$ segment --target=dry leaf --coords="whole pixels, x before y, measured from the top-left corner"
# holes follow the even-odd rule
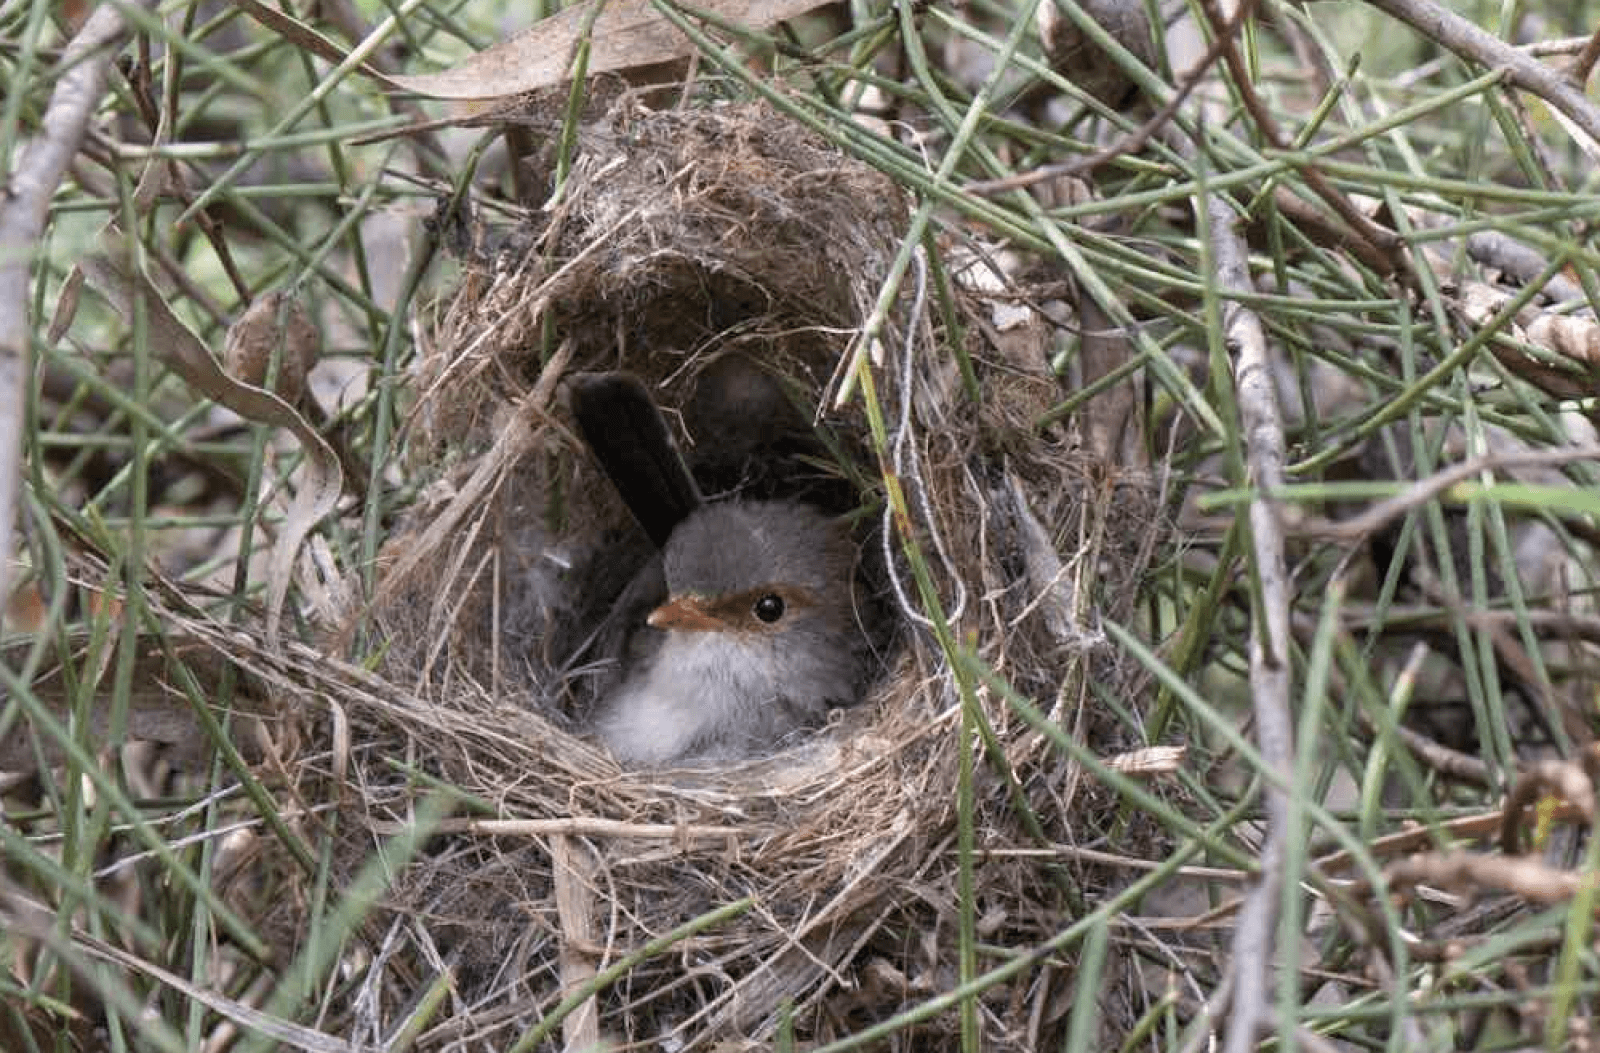
[[[277,375],[272,390],[291,406],[298,403],[305,390],[307,376],[320,357],[320,335],[298,298],[280,290],[259,297],[230,328],[226,337],[223,358],[224,369],[234,379],[248,385],[265,386],[274,358],[278,359]]]
[[[290,430],[301,443],[306,453],[304,477],[281,524],[272,554],[267,585],[266,633],[269,645],[276,646],[280,620],[296,554],[316,523],[334,509],[342,489],[342,470],[334,451],[303,417],[274,393],[235,380],[225,374],[201,340],[177,317],[137,264],[130,260],[124,238],[113,226],[101,233],[98,250],[87,254],[80,265],[89,285],[101,294],[123,318],[131,320],[142,300],[151,347],[159,349],[168,365],[196,390],[248,419]]]
[[[348,56],[347,50],[289,13],[258,0],[234,0],[234,4],[265,27],[275,32],[301,49],[336,65],[343,63]],[[366,74],[391,87],[397,86],[381,71],[368,63],[362,63],[359,68]]]
[[[555,85],[569,78],[572,60],[587,20],[594,17],[587,69],[590,74],[625,71],[688,56],[696,50],[694,44],[664,17],[650,0],[608,0],[597,16],[591,12],[594,0],[571,6],[480,52],[454,68],[435,74],[390,77],[389,81],[418,94],[438,99],[475,100],[503,98]],[[822,6],[826,0],[708,0],[696,7],[725,20],[752,29],[762,29]]]
[[[1106,763],[1109,768],[1127,775],[1139,778],[1171,774],[1178,770],[1186,756],[1186,746],[1154,746],[1122,753],[1107,759]]]

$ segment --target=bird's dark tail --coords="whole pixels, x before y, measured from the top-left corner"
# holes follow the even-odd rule
[[[658,549],[663,548],[677,525],[702,504],[701,493],[680,456],[661,413],[641,380],[622,372],[578,374],[571,379],[571,404],[580,433],[634,517]]]

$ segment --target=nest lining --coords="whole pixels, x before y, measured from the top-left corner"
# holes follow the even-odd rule
[[[805,1020],[802,1031],[846,1027],[865,1008],[860,990],[822,1010],[822,995],[854,987],[846,973],[885,968],[906,980],[877,1000],[914,999],[917,985],[947,980],[952,961],[907,935],[914,927],[952,924],[955,857],[947,852],[956,798],[959,693],[943,654],[919,619],[914,587],[897,551],[874,580],[897,628],[879,642],[883,669],[861,705],[838,713],[835,726],[776,756],[724,771],[671,774],[622,771],[583,735],[583,672],[561,666],[617,553],[639,553],[638,530],[563,423],[559,381],[572,371],[627,368],[653,387],[673,419],[691,429],[694,388],[720,358],[734,353],[758,362],[809,407],[829,407],[851,336],[870,312],[907,221],[901,191],[881,176],[756,106],[645,114],[622,107],[584,136],[561,206],[502,242],[515,248],[475,259],[443,310],[417,374],[413,444],[422,462],[445,467],[386,548],[374,618],[387,645],[381,675],[395,690],[359,696],[351,714],[368,746],[351,760],[374,793],[359,818],[404,815],[386,756],[416,756],[504,816],[531,817],[528,833],[442,844],[408,870],[390,904],[434,925],[434,938],[456,950],[457,983],[469,1003],[527,997],[548,1010],[552,991],[717,905],[751,896],[755,907],[645,964],[603,995],[600,1021],[631,1039],[674,1032],[692,1045],[726,1035],[771,1035],[787,1005]],[[972,325],[966,347],[986,397],[975,410],[929,317],[926,290],[903,295],[883,363],[874,372],[893,435],[888,460],[905,486],[935,589],[985,660],[1091,740],[1105,723],[1088,706],[1087,677],[1127,690],[1087,626],[1094,594],[1132,601],[1157,509],[1146,481],[1088,462],[1062,434],[1037,435],[1033,420],[1060,397],[1042,349],[1020,354],[983,343]],[[1078,838],[1099,797],[996,697],[978,702],[1048,834],[1062,843]],[[1036,875],[1002,860],[984,864],[986,909],[1021,944],[1056,931],[1061,889],[1035,887]],[[820,415],[833,463],[822,473],[849,496],[881,477],[859,408]],[[1001,780],[979,788],[986,844],[1023,839]],[[559,334],[553,353],[541,357],[542,333]]]

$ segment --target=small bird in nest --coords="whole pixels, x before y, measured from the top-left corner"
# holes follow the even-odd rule
[[[640,381],[624,373],[578,375],[571,384],[571,403],[580,432],[634,517],[659,550],[613,605],[618,628],[602,646],[618,664],[618,674],[595,710],[594,729],[619,761],[629,766],[656,766],[679,761],[727,761],[759,755],[783,745],[796,731],[822,722],[830,708],[858,700],[868,647],[858,624],[855,583],[856,548],[842,522],[798,501],[731,499],[707,503],[680,457],[658,408]]]

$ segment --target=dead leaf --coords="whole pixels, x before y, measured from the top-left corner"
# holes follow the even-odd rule
[[[321,356],[320,336],[299,298],[285,290],[277,290],[259,297],[228,330],[223,353],[223,366],[228,375],[245,384],[264,387],[274,359],[278,359],[278,373],[272,390],[289,405],[296,406],[305,390],[307,376]]]
[[[80,265],[88,282],[130,324],[141,301],[148,329],[150,346],[159,350],[170,367],[196,390],[247,419],[287,429],[299,440],[306,453],[304,476],[279,529],[272,554],[267,585],[266,635],[269,645],[276,646],[280,619],[297,553],[314,526],[335,507],[342,490],[342,470],[334,450],[298,412],[272,392],[234,380],[225,373],[200,339],[174,314],[137,263],[130,261],[124,236],[112,226],[101,232],[98,250],[87,254]]]
[[[407,90],[432,98],[464,101],[502,98],[552,86],[568,79],[575,50],[589,19],[593,18],[588,69],[590,74],[624,71],[689,56],[696,46],[657,10],[651,0],[607,0],[597,15],[590,10],[598,0],[586,0],[532,25],[507,40],[487,48],[452,69],[433,74],[390,77],[390,81]],[[762,29],[820,7],[831,0],[707,0],[695,9],[751,29]]]
[[[336,65],[343,64],[349,53],[341,46],[287,12],[256,0],[234,0],[234,4],[265,27],[272,30],[301,49]],[[367,75],[390,87],[398,87],[385,73],[366,62],[357,67]]]

